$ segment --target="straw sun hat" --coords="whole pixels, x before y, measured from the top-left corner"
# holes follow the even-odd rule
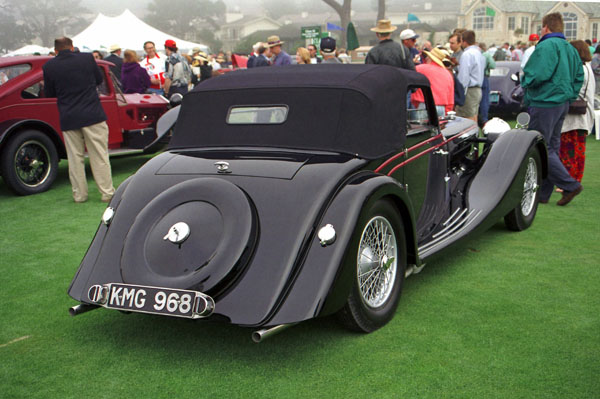
[[[397,28],[398,27],[392,25],[390,20],[378,20],[377,22],[377,26],[370,29],[372,31],[378,33],[389,33],[394,32]]]
[[[280,40],[279,36],[274,35],[267,38],[267,45],[264,47],[268,47],[268,48],[276,46],[281,45],[286,42]]]
[[[437,48],[434,48],[430,51],[428,51],[424,50],[424,53],[433,61],[437,64],[442,67],[445,67],[444,62],[445,61],[449,61],[449,60],[446,53],[441,49]]]

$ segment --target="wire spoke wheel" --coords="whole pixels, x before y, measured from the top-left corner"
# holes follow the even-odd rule
[[[538,172],[537,165],[534,159],[530,157],[528,161],[524,184],[524,188],[523,195],[521,202],[521,211],[524,216],[528,216],[534,208],[535,202],[535,198],[539,187],[538,182]]]
[[[374,308],[380,307],[387,301],[393,288],[393,284],[397,270],[397,251],[396,238],[393,229],[388,220],[381,216],[376,216],[370,220],[364,229],[361,237],[357,262],[357,274],[359,288],[362,299],[367,306]]]
[[[523,185],[521,186],[523,191],[520,202],[508,213],[504,216],[505,224],[510,230],[517,231],[521,231],[526,229],[533,223],[539,202],[539,196],[538,192],[541,182],[541,159],[539,151],[534,147],[532,147],[522,162],[521,166],[523,175]]]
[[[359,220],[350,245],[348,254],[345,260],[345,269],[353,278],[353,286],[347,298],[345,306],[338,312],[338,319],[349,329],[361,332],[371,332],[383,326],[393,318],[399,302],[405,273],[407,258],[407,245],[402,217],[395,205],[390,200],[379,200],[368,209],[364,210]]]

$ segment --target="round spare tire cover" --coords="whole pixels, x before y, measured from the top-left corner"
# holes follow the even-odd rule
[[[183,289],[192,289],[206,292],[224,279],[233,271],[246,248],[253,245],[253,228],[254,218],[250,202],[245,194],[237,185],[221,179],[208,177],[193,179],[174,185],[157,196],[143,208],[137,216],[125,239],[121,261],[121,272],[124,283]],[[170,231],[177,223],[184,223],[189,229],[189,235],[181,242],[172,242],[168,236]]]

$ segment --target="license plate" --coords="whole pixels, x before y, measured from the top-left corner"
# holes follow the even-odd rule
[[[214,302],[212,298],[198,291],[174,289],[146,286],[112,283],[104,285],[96,285],[91,287],[88,294],[90,300],[107,308],[127,311],[147,313],[189,318],[198,318],[210,316],[214,309]]]
[[[498,92],[490,92],[489,96],[489,100],[491,104],[495,104],[499,103],[499,98],[500,96]]]

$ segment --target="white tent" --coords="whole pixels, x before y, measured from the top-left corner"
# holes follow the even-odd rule
[[[14,56],[27,55],[31,55],[35,53],[39,53],[41,55],[48,55],[49,52],[54,50],[48,48],[36,45],[27,45],[23,47],[7,54],[3,56],[5,57]]]
[[[100,13],[91,25],[77,35],[73,37],[74,46],[78,47],[81,51],[88,52],[95,50],[101,50],[108,51],[111,45],[118,44],[123,50],[128,49],[139,51],[143,50],[143,43],[147,41],[153,41],[159,51],[162,49],[164,44],[167,39],[171,39],[175,41],[179,49],[184,50],[189,50],[195,47],[199,47],[208,52],[208,47],[204,45],[183,40],[163,32],[143,22],[127,9],[122,14],[116,17],[108,17]]]

